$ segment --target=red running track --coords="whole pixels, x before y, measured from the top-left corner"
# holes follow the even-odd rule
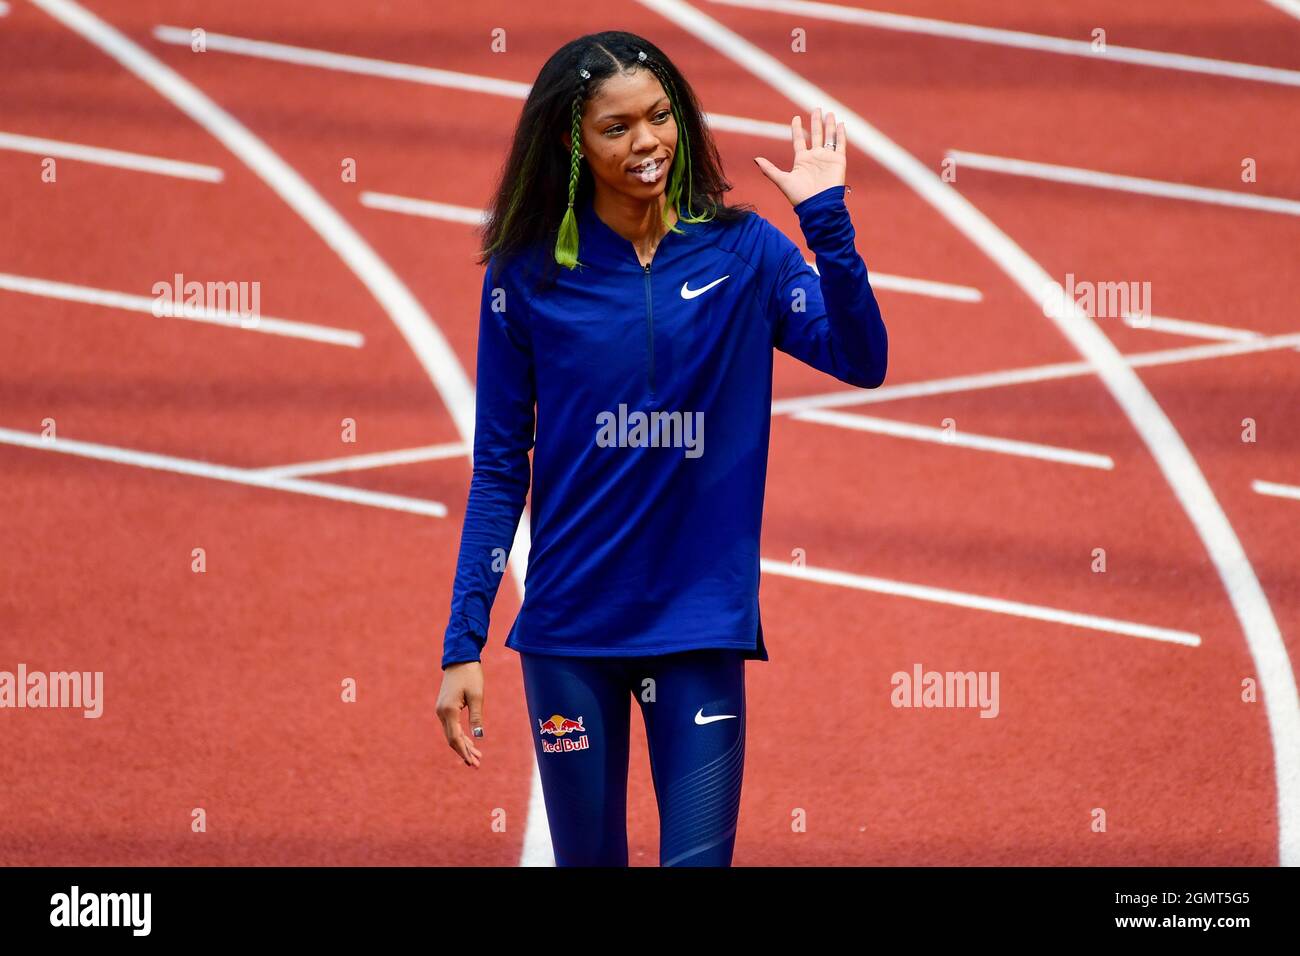
[[[260,281],[265,314],[362,333],[357,349],[0,289],[0,504],[5,515],[0,580],[0,668],[103,670],[105,713],[0,710],[0,862],[8,865],[285,864],[512,865],[546,860],[527,830],[535,766],[516,655],[502,646],[520,598],[512,578],[501,585],[488,650],[484,766],[470,771],[448,750],[432,709],[470,463],[466,456],[307,476],[315,481],[445,504],[442,518],[15,444],[53,418],[59,438],[248,470],[462,441],[447,395],[368,287],[278,192],[157,90],[36,5],[18,2],[0,21],[0,132],[217,166],[216,184],[60,158],[56,183],[41,182],[41,154],[0,148],[7,227],[0,237],[0,273],[140,295],[173,276]],[[1298,740],[1241,692],[1261,667],[1204,544],[1134,426],[1095,374],[975,389],[919,386],[967,375],[1080,361],[1080,355],[1006,273],[859,146],[849,123],[850,208],[869,269],[980,290],[974,303],[880,288],[892,346],[887,386],[835,411],[1109,456],[1106,470],[774,414],[763,546],[762,606],[771,662],[748,665],[750,728],[735,865],[1266,865],[1280,862],[1280,805],[1298,798],[1274,757]],[[237,118],[312,186],[405,285],[472,380],[481,274],[472,226],[366,207],[363,190],[478,208],[486,202],[521,104],[519,97],[318,68],[164,42],[153,31],[163,24],[528,84],[556,46],[591,29],[621,28],[647,35],[679,61],[710,113],[784,124],[809,105],[785,100],[738,62],[638,2],[603,7],[599,26],[578,6],[487,3],[435,16],[424,3],[391,1],[364,16],[349,4],[95,3],[83,4]],[[951,149],[1300,200],[1294,87],[1107,62],[702,2],[697,8],[850,107],[934,172]],[[959,169],[955,187],[1055,278],[1150,281],[1155,314],[1268,335],[1295,333],[1297,217]],[[1137,369],[1186,444],[1239,539],[1282,636],[1293,709],[1300,594],[1292,543],[1300,534],[1300,502],[1255,492],[1252,481],[1300,484],[1296,352],[1277,348]],[[1052,14],[1022,0],[987,3],[876,3],[870,8],[1083,40],[1102,25],[1111,44],[1300,70],[1300,25],[1264,3],[1134,4],[1095,0]],[[1196,646],[777,573],[800,553],[807,567],[1196,634]],[[999,672],[1000,713],[892,707],[890,675],[919,663],[927,670]],[[717,137],[735,192],[801,243],[796,217],[749,157],[788,160],[789,141],[723,131]],[[657,824],[643,730],[634,724],[628,832],[635,865],[656,862]],[[1125,355],[1213,342],[1097,318],[1101,331]],[[855,391],[779,353],[776,401]],[[1258,183],[1239,181],[1244,156],[1257,159]],[[789,51],[793,28],[807,30],[807,54]],[[1241,441],[1242,418],[1257,421],[1257,442]],[[356,422],[356,443],[340,443],[342,419]],[[191,572],[192,549],[205,549],[206,573]],[[357,182],[340,180],[343,159],[356,160]],[[496,27],[507,31],[507,53],[491,52]],[[206,811],[207,832],[191,832],[194,808]],[[1092,571],[1094,548],[1106,549],[1106,573]],[[349,677],[358,701],[339,701]]]

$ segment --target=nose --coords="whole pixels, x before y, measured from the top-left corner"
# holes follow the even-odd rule
[[[654,128],[647,122],[643,121],[637,125],[632,145],[633,152],[637,155],[654,155],[658,149],[661,141]]]

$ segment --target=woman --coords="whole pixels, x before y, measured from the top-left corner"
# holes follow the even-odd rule
[[[745,753],[744,661],[767,659],[758,606],[759,541],[770,422],[773,346],[853,386],[877,388],[886,374],[887,336],[845,206],[845,127],[814,111],[808,148],[799,116],[792,120],[793,168],[786,173],[761,157],[754,161],[793,206],[819,267],[814,273],[794,243],[750,208],[724,204],[729,184],[691,88],[659,48],[632,33],[602,32],[571,41],[545,63],[525,105],[485,233],[473,470],[444,645],[438,710],[450,747],[475,768],[483,755],[461,726],[459,712],[467,706],[474,737],[483,737],[483,677],[479,660],[493,603],[530,484],[532,460],[532,533],[524,600],[505,645],[518,651],[557,865],[627,865],[626,798],[631,700],[635,695],[645,723],[661,824],[660,865],[731,865]]]

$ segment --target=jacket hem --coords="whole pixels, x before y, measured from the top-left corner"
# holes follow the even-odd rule
[[[651,657],[696,650],[721,649],[756,651],[754,642],[750,642],[718,642],[706,644],[691,643],[662,645],[651,648],[636,648],[614,647],[599,648],[587,647],[564,647],[549,645],[542,647],[533,647],[516,644],[505,645],[517,652],[546,656],[581,657]]]
[[[516,639],[514,628],[504,645],[518,653],[526,653],[541,656],[607,658],[653,657],[690,651],[716,649],[745,651],[744,659],[769,660],[760,619],[755,630],[755,637],[749,641],[719,640],[702,643],[698,641],[688,642],[677,641],[648,647],[579,647],[558,645],[530,646]]]

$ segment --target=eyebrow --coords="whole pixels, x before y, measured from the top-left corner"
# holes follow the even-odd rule
[[[592,121],[595,123],[600,123],[610,119],[618,119],[629,118],[632,114],[605,114]],[[651,106],[651,110],[669,98],[667,96],[663,96]]]

